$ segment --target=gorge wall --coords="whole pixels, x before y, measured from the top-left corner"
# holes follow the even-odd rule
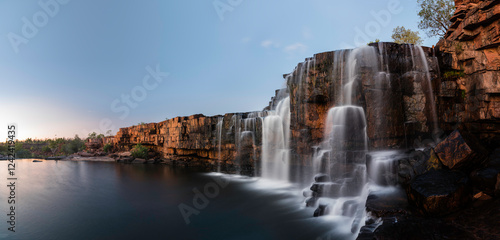
[[[292,73],[283,75],[288,89],[279,90],[264,110],[250,113],[233,113],[210,117],[199,115],[175,118],[160,122],[122,128],[111,141],[117,149],[127,150],[139,143],[149,147],[158,153],[167,162],[216,167],[227,166],[241,170],[257,168],[261,155],[264,117],[286,96],[290,97],[290,157],[292,165],[305,166],[311,165],[316,146],[320,144],[323,138],[328,110],[342,102],[342,89],[348,78],[355,78],[353,99],[363,108],[366,114],[369,150],[386,149],[401,149],[425,146],[427,140],[435,141],[458,127],[465,127],[487,144],[492,146],[500,142],[500,85],[499,81],[500,61],[500,23],[500,6],[498,1],[464,1],[456,1],[457,10],[452,20],[453,26],[435,48],[417,47],[412,45],[389,43],[375,43],[363,48],[319,53],[299,64]],[[350,76],[349,66],[354,64],[361,74]],[[354,61],[351,56],[358,56]]]
[[[452,24],[445,36],[437,45],[436,50],[443,76],[436,81],[440,122],[442,128],[448,132],[459,124],[463,124],[470,131],[478,135],[491,145],[499,143],[500,123],[500,53],[500,6],[498,1],[456,0],[456,11],[451,20]]]

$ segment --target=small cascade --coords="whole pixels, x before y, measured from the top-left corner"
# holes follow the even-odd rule
[[[235,172],[238,174],[242,174],[242,171],[245,171],[244,174],[251,175],[255,174],[255,172],[249,172],[249,170],[253,170],[257,167],[255,165],[258,159],[257,160],[256,144],[257,146],[256,137],[258,129],[257,127],[257,123],[260,119],[261,125],[264,112],[252,112],[250,113],[239,113],[232,116],[231,123],[230,132],[233,133],[234,131],[234,138],[235,148],[237,152],[237,156],[235,160],[235,165],[241,167]]]
[[[284,181],[289,181],[290,163],[289,149],[290,129],[290,98],[287,96],[279,101],[275,109],[272,109],[264,119],[262,129],[262,177],[268,179]]]
[[[367,157],[367,170],[369,179],[376,185],[381,186],[393,186],[397,185],[398,178],[396,169],[397,167],[397,160],[402,158],[397,156],[401,156],[401,153],[394,151],[379,151],[377,152],[371,152]]]
[[[408,73],[412,75],[416,82],[420,83],[418,91],[422,93],[425,102],[426,108],[429,108],[428,113],[430,119],[426,120],[431,123],[430,129],[425,128],[421,131],[431,132],[434,136],[439,132],[438,124],[438,120],[435,99],[433,91],[431,78],[430,71],[427,59],[424,51],[422,47],[417,45],[407,45],[410,51],[411,59],[411,66],[409,66],[409,71]],[[435,142],[439,142],[439,139],[435,138]],[[414,119],[410,119],[410,121],[415,121]]]
[[[223,123],[224,117],[219,117],[218,120],[218,122],[216,126],[217,137],[218,153],[217,158],[218,156],[217,168],[217,172],[221,173],[221,165],[222,157],[221,153],[222,141],[222,137]]]
[[[433,125],[432,133],[436,133],[438,130],[438,119],[437,115],[435,99],[433,91],[432,86],[431,78],[428,63],[425,54],[422,47],[418,45],[414,46],[418,52],[418,56],[417,61],[419,61],[419,63],[423,68],[424,73],[425,71],[425,76],[427,83],[428,88],[427,91],[428,95],[427,100],[431,102],[427,105],[430,105]]]

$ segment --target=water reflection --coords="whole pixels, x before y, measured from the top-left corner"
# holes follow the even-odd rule
[[[315,239],[326,234],[329,238],[322,239],[346,239],[347,235],[342,236],[337,232],[329,233],[336,228],[334,222],[311,217],[313,209],[302,208],[302,196],[290,186],[270,188],[255,178],[238,178],[231,176],[231,182],[219,192],[199,214],[191,216],[191,223],[187,226],[179,210],[179,204],[193,205],[194,188],[202,190],[206,184],[225,176],[195,173],[189,170],[158,165],[131,165],[95,162],[44,161],[40,163],[34,163],[30,160],[18,160],[19,179],[17,208],[18,224],[15,234],[9,234],[6,230],[6,226],[1,226],[6,220],[6,215],[0,216],[0,239],[140,239]],[[5,187],[0,187],[0,196],[7,196],[9,190]],[[6,181],[6,171],[0,171],[0,181]],[[6,201],[2,200],[0,206],[3,213],[7,206]],[[6,169],[6,162],[0,162],[0,169]]]

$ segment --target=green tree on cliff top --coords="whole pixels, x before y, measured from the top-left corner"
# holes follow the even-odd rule
[[[402,27],[397,26],[393,31],[392,37],[395,43],[401,44],[405,43],[412,44],[421,45],[423,42],[419,35],[419,31],[415,32],[409,29],[405,29],[405,28],[401,26]]]
[[[419,28],[426,31],[428,37],[443,37],[451,24],[450,20],[454,13],[455,9],[454,0],[418,0],[418,2],[420,9],[418,13],[419,17],[420,17]]]

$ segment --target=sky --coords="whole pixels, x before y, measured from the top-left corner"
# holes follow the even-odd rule
[[[259,111],[267,105],[275,90],[284,87],[283,74],[291,72],[299,62],[317,53],[361,46],[376,39],[391,41],[392,30],[399,25],[419,32],[426,46],[433,46],[439,39],[429,38],[418,28],[417,1],[389,0],[372,1],[362,0],[339,1],[323,0],[193,0],[187,1],[159,0],[0,0],[0,111],[0,139],[7,138],[7,124],[17,124],[17,139],[84,136],[93,131],[105,134],[109,129],[114,134],[120,128],[144,122],[157,122],[178,116],[187,116],[200,113],[209,116],[233,112]]]

